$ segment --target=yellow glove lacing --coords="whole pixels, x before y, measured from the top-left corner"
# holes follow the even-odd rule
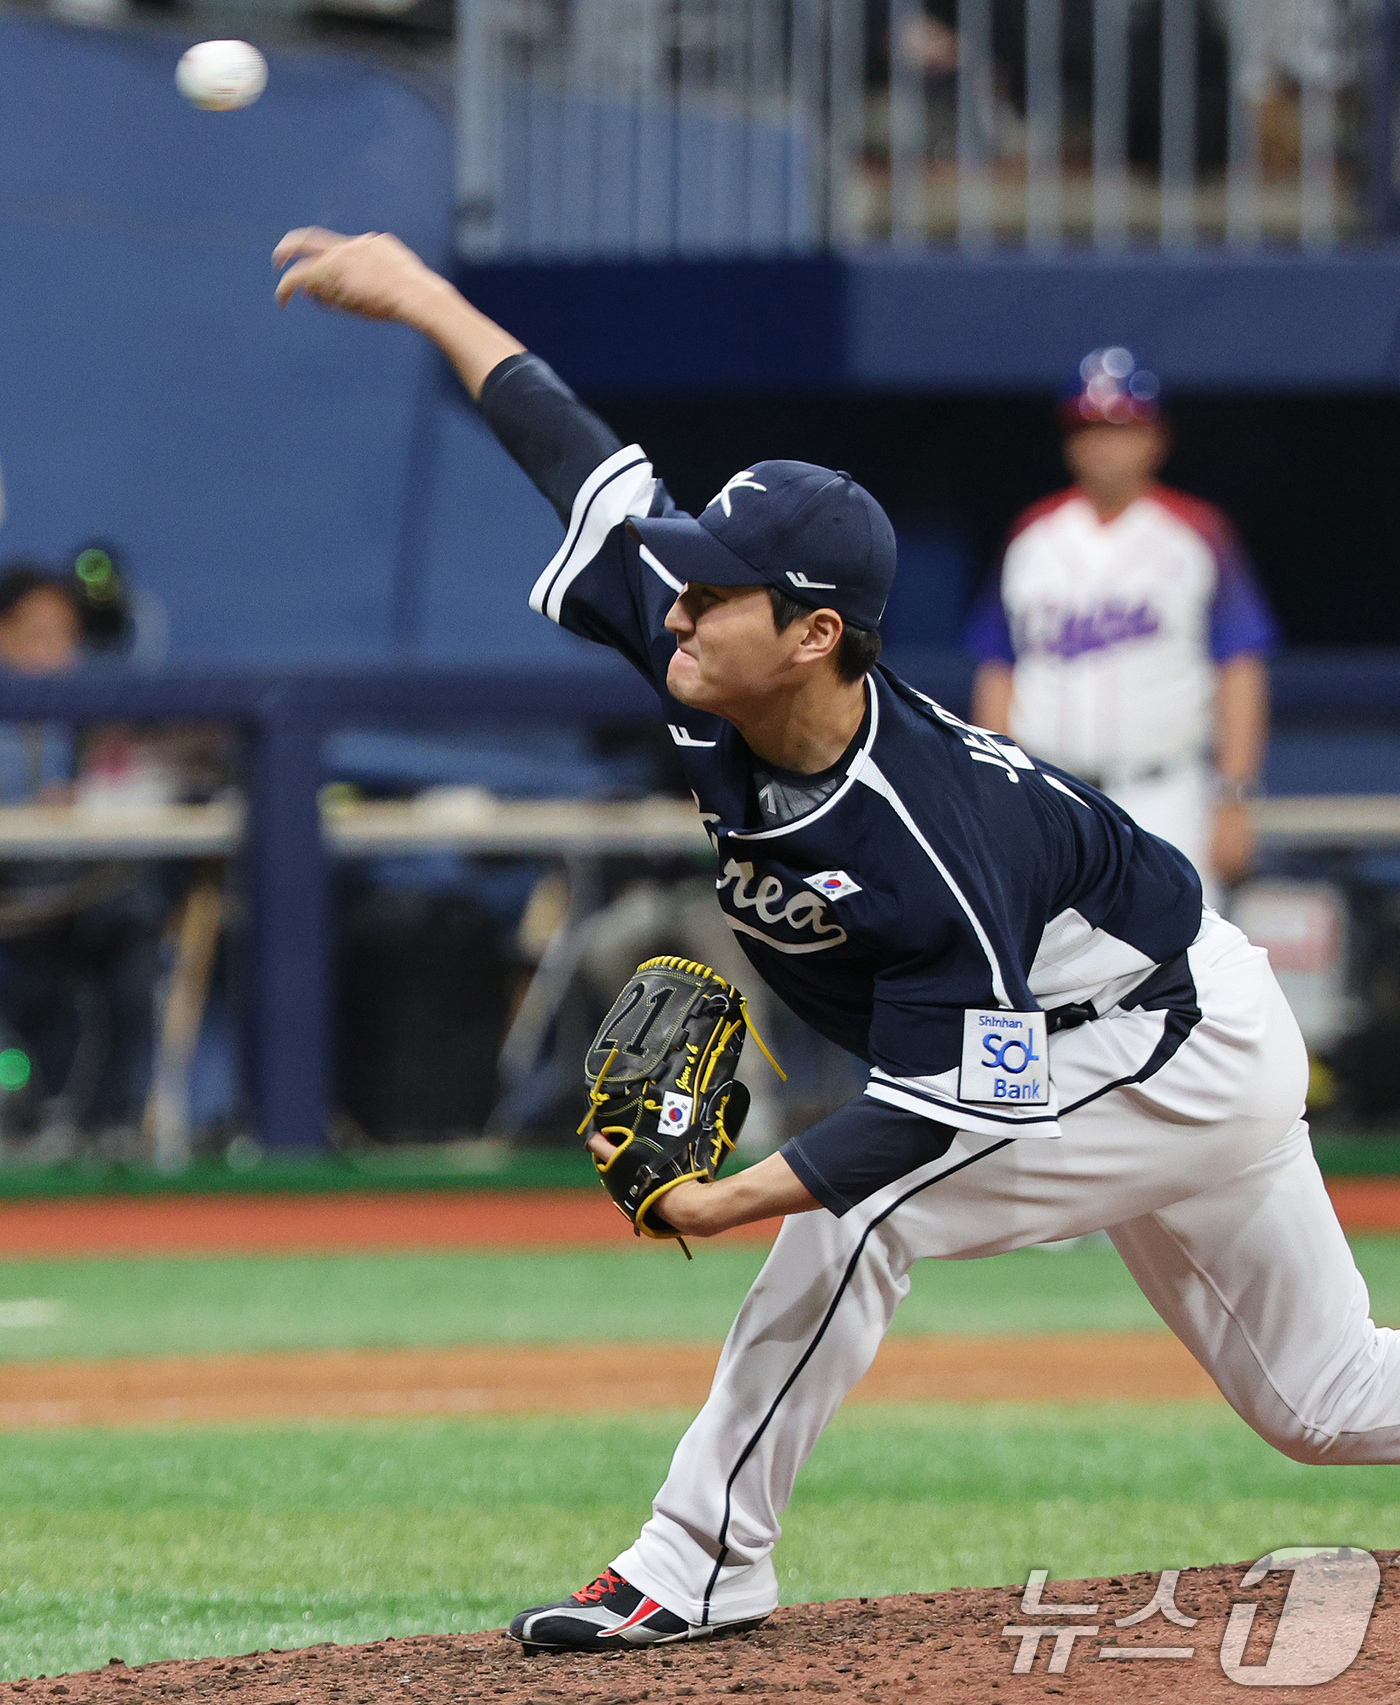
[[[660,956],[639,964],[638,973],[657,968],[680,970],[719,983],[729,997],[738,999],[743,1019],[733,1021],[711,1038],[695,1095],[696,1103],[706,1090],[728,1044],[742,1021],[761,1052],[781,1080],[787,1082],[787,1076],[754,1026],[744,995],[707,965],[675,956]],[[715,1114],[715,1138],[708,1169],[698,1169],[662,1184],[638,1206],[632,1222],[639,1234],[660,1240],[671,1238],[678,1242],[688,1261],[694,1258],[680,1233],[653,1230],[644,1223],[645,1214],[668,1192],[686,1181],[711,1182],[728,1154],[734,1150],[735,1142],[725,1127],[724,1116],[730,1099],[727,1094]],[[576,1132],[583,1136],[606,1098],[604,1085],[621,1049],[615,1045],[601,1068],[589,1092],[590,1105]],[[603,1177],[635,1138],[636,1130],[623,1126],[599,1127],[598,1135],[622,1138],[606,1163],[594,1157],[595,1170]],[[646,1110],[660,1111],[659,1104],[644,1102]]]

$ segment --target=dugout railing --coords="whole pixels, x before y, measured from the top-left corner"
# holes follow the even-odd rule
[[[1245,252],[1280,243],[1315,251],[1395,226],[1397,0],[1306,0],[746,0],[566,0],[534,8],[508,0],[457,0],[458,236],[464,255],[538,260],[800,253],[855,244],[944,244],[979,253],[997,242],[1043,254],[1069,243],[1111,252],[1139,242],[1176,250],[1219,244]]]
[[[0,677],[0,723],[207,722],[232,726],[240,732],[245,818],[228,843],[242,864],[249,952],[245,1021],[252,1115],[258,1140],[269,1150],[304,1152],[326,1146],[329,1132],[332,933],[328,896],[329,848],[321,808],[324,744],[330,733],[347,728],[471,731],[472,727],[642,724],[659,720],[659,705],[646,685],[622,665],[602,657],[596,667],[536,672],[392,668],[337,671],[165,669],[93,671],[64,678]],[[1276,721],[1280,730],[1325,729],[1400,730],[1400,650],[1294,652],[1276,661],[1273,672]],[[913,684],[957,710],[965,710],[972,665],[959,655],[895,652],[889,662]],[[1395,773],[1372,773],[1366,792],[1400,795],[1400,766]],[[1400,840],[1400,819],[1381,814],[1369,838]],[[53,854],[73,856],[73,842],[55,836]],[[1350,831],[1341,822],[1334,838],[1344,844]],[[195,840],[188,849],[196,855],[210,848]]]

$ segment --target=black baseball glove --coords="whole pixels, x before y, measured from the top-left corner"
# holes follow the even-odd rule
[[[618,1151],[606,1162],[594,1158],[601,1180],[638,1235],[677,1239],[689,1259],[689,1250],[658,1210],[663,1197],[678,1184],[691,1180],[712,1181],[734,1147],[749,1107],[749,1091],[734,1078],[749,1025],[744,1000],[736,989],[706,965],[675,957],[659,957],[644,962],[623,990],[599,1030],[584,1062],[591,1107],[580,1128],[605,1136]],[[775,1068],[781,1072],[755,1032],[755,1040]]]

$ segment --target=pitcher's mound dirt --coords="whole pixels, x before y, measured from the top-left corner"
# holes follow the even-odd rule
[[[1160,1577],[1144,1574],[1051,1585],[1040,1617],[1022,1611],[1022,1588],[972,1590],[784,1607],[755,1633],[611,1656],[527,1655],[499,1634],[399,1638],[360,1647],[333,1647],[127,1668],[115,1660],[106,1669],[64,1679],[0,1685],[0,1705],[52,1700],[58,1705],[121,1705],[184,1698],[240,1705],[454,1705],[483,1699],[502,1705],[621,1705],[797,1691],[838,1700],[936,1705],[947,1699],[1018,1705],[1054,1694],[1102,1705],[1132,1700],[1133,1705],[1224,1705],[1253,1683],[1259,1699],[1299,1698],[1299,1688],[1231,1680],[1221,1670],[1219,1654],[1232,1603],[1258,1605],[1243,1663],[1265,1663],[1292,1576],[1272,1573],[1258,1588],[1240,1588],[1247,1564],[1183,1571],[1174,1594],[1177,1609],[1197,1620],[1187,1629],[1154,1617],[1121,1630],[1114,1620],[1137,1612],[1152,1599]],[[1393,1553],[1381,1553],[1381,1589],[1360,1654],[1345,1672],[1301,1696],[1348,1704],[1393,1697],[1400,1678],[1400,1633]],[[1029,1674],[1013,1673],[1023,1637],[1002,1631],[1036,1624],[1084,1629],[1056,1670],[1053,1635],[1042,1639]],[[1191,1657],[1104,1658],[1115,1647],[1192,1650]],[[1098,1607],[1094,1614],[1053,1615],[1054,1604]]]

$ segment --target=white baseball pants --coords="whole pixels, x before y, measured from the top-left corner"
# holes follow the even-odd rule
[[[918,1258],[967,1259],[1106,1229],[1144,1293],[1246,1421],[1280,1450],[1304,1463],[1400,1463],[1400,1333],[1373,1326],[1367,1292],[1323,1186],[1301,1117],[1307,1063],[1300,1035],[1266,961],[1234,928],[1210,914],[1190,958],[1203,1018],[1165,1067],[1144,1085],[1114,1090],[1062,1119],[1062,1137],[995,1142],[963,1132],[941,1158],[890,1184],[839,1219],[824,1209],[788,1218],[728,1337],[708,1401],[681,1441],[649,1522],[613,1567],[642,1591],[692,1623],[718,1623],[765,1614],[780,1601],[771,1555],[797,1474],[827,1422],[873,1360]],[[1112,1016],[1051,1039],[1073,1078],[1073,1051],[1112,1048]]]
[[[1203,763],[1191,762],[1170,769],[1164,776],[1145,780],[1105,783],[1104,791],[1141,827],[1176,846],[1193,864],[1201,879],[1206,905],[1218,906],[1222,891],[1210,859],[1215,803],[1214,773]]]

